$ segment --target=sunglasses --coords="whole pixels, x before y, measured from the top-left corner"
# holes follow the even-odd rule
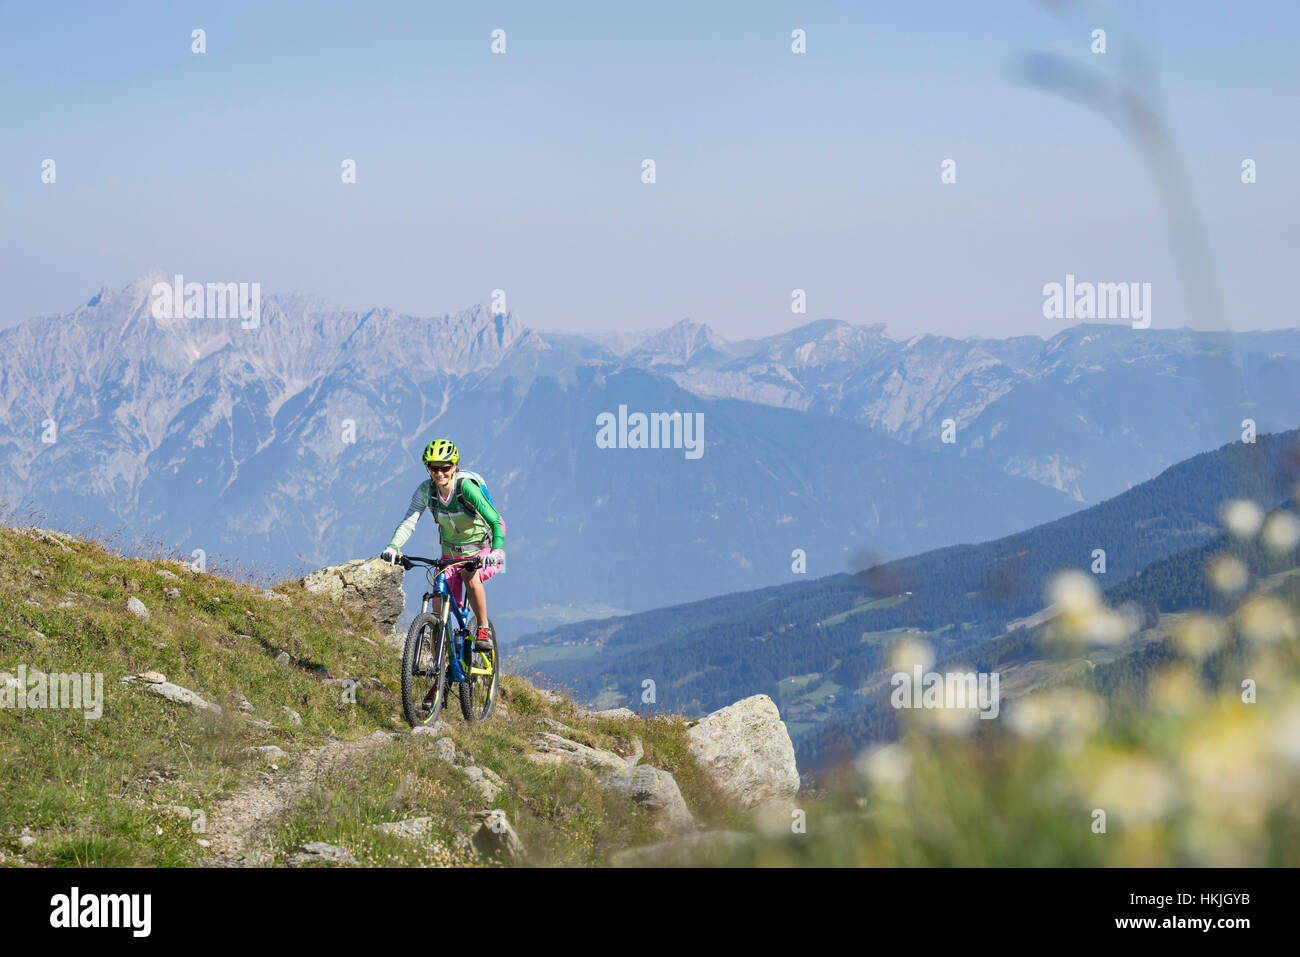
[[[448,473],[455,467],[451,465],[441,466],[428,465],[427,467],[430,472],[439,473]]]

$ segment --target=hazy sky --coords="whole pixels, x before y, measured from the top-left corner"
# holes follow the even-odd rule
[[[0,4],[0,325],[73,309],[105,284],[117,289],[154,266],[201,281],[260,281],[265,292],[306,290],[355,309],[383,305],[421,315],[455,311],[505,288],[508,306],[534,329],[600,330],[663,327],[689,315],[733,339],[778,332],[820,317],[887,323],[890,334],[1052,334],[1070,322],[1042,317],[1042,286],[1073,272],[1080,280],[1152,282],[1154,328],[1186,323],[1152,180],[1135,146],[1097,114],[1017,81],[1013,66],[1024,51],[1051,51],[1119,80],[1145,55],[1157,100],[1197,192],[1235,328],[1297,326],[1291,280],[1299,235],[1296,179],[1299,3],[974,2],[658,3],[191,3]],[[793,288],[807,289],[808,315],[790,314]],[[1108,30],[1105,56],[1088,51],[1093,28]],[[1240,162],[1257,160],[1259,183],[1241,184]],[[957,184],[940,183],[940,162],[957,160]],[[807,54],[791,53],[792,29],[807,31]],[[341,162],[357,161],[357,184],[340,183]],[[507,53],[492,55],[490,32],[505,29]],[[207,53],[191,53],[192,29],[206,30]],[[641,183],[642,159],[656,160],[657,183]],[[41,162],[55,159],[57,183],[41,183]]]

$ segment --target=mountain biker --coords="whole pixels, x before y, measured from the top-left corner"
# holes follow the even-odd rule
[[[412,496],[405,515],[380,557],[394,565],[401,560],[401,546],[408,540],[424,510],[428,508],[438,525],[443,558],[479,556],[484,564],[467,577],[468,599],[479,626],[476,634],[475,649],[482,651],[491,650],[491,634],[483,585],[504,562],[504,523],[475,478],[458,468],[459,451],[449,439],[435,439],[426,446],[422,457],[431,477],[419,485]],[[447,568],[448,587],[460,604],[463,566]]]

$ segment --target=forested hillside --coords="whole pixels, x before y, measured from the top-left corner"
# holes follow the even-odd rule
[[[602,704],[695,713],[747,694],[765,692],[778,700],[798,745],[816,724],[857,711],[862,700],[854,695],[885,664],[890,644],[903,633],[925,638],[942,660],[1003,636],[1011,622],[1041,610],[1050,574],[1068,567],[1091,571],[1096,549],[1105,550],[1105,581],[1124,582],[1149,567],[1151,594],[1161,593],[1166,604],[1204,599],[1193,566],[1211,551],[1220,527],[1219,508],[1226,499],[1247,499],[1267,510],[1286,498],[1295,485],[1298,431],[1260,437],[1257,444],[1233,443],[1182,462],[1148,482],[1087,510],[989,543],[950,547],[847,574],[624,617],[584,622],[529,636],[523,640],[525,660],[556,682]],[[1140,578],[1128,592],[1116,592],[1114,601],[1140,601],[1147,584]],[[1166,576],[1185,583],[1183,592],[1158,588]],[[1155,565],[1173,554],[1182,565]]]

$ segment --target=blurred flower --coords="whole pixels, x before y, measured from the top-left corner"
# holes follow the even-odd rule
[[[919,664],[923,672],[928,671],[934,662],[934,652],[928,643],[911,637],[906,637],[896,643],[892,649],[891,662],[896,671],[909,671]]]
[[[1055,688],[1040,691],[1013,702],[1009,709],[1008,722],[1017,733],[1027,737],[1037,738],[1051,735],[1067,740],[1083,737],[1100,727],[1105,717],[1105,702],[1098,696],[1076,688]]]
[[[1245,588],[1249,580],[1249,572],[1245,564],[1238,557],[1225,553],[1221,553],[1212,557],[1207,564],[1206,575],[1213,587],[1227,595],[1237,593]]]
[[[1256,716],[1260,714],[1255,706],[1243,705],[1235,697],[1222,700],[1188,731],[1181,757],[1182,768],[1188,783],[1188,799],[1210,813],[1230,815],[1232,820],[1253,822],[1260,804],[1268,798],[1273,786],[1270,764],[1263,755],[1266,740]]]
[[[910,759],[903,745],[896,743],[891,743],[870,749],[859,756],[855,763],[858,772],[874,786],[886,790],[894,790],[900,788],[906,783],[910,769]]]
[[[1176,714],[1184,714],[1194,709],[1203,707],[1206,699],[1206,692],[1201,683],[1198,671],[1184,662],[1160,670],[1153,675],[1150,684],[1150,699],[1153,705],[1163,711]]]
[[[1140,629],[1140,619],[1131,608],[1116,610],[1103,607],[1098,607],[1087,622],[1085,637],[1094,644],[1103,645],[1112,645],[1125,641]]]
[[[1226,630],[1222,621],[1216,617],[1205,613],[1191,613],[1175,625],[1173,631],[1174,640],[1182,653],[1198,661],[1217,651],[1222,647],[1226,637]]]
[[[1293,693],[1290,701],[1284,706],[1272,731],[1272,743],[1276,751],[1290,764],[1300,764],[1300,698]]]
[[[957,735],[969,734],[980,719],[978,707],[944,707],[919,709],[913,712],[915,720],[926,729],[942,734]]]
[[[1070,569],[1058,573],[1049,580],[1047,587],[1047,601],[1058,610],[1058,621],[1068,629],[1076,633],[1085,633],[1091,628],[1093,617],[1102,606],[1099,589],[1093,576],[1076,569]]]
[[[1296,637],[1296,625],[1286,604],[1269,595],[1255,594],[1247,598],[1238,610],[1237,623],[1240,633],[1249,640],[1263,644],[1271,644],[1283,637],[1292,638]]]
[[[1300,543],[1300,518],[1290,511],[1281,510],[1271,513],[1265,521],[1261,535],[1262,542],[1271,551],[1284,554],[1293,551]]]
[[[1102,759],[1087,787],[1088,800],[1095,806],[1114,813],[1126,824],[1145,822],[1163,817],[1173,805],[1178,793],[1174,777],[1158,760],[1146,754],[1134,753],[1120,756],[1108,756]]]
[[[1259,531],[1263,518],[1261,508],[1251,500],[1237,499],[1224,503],[1220,510],[1220,519],[1225,528],[1235,537],[1242,539],[1253,538]]]

